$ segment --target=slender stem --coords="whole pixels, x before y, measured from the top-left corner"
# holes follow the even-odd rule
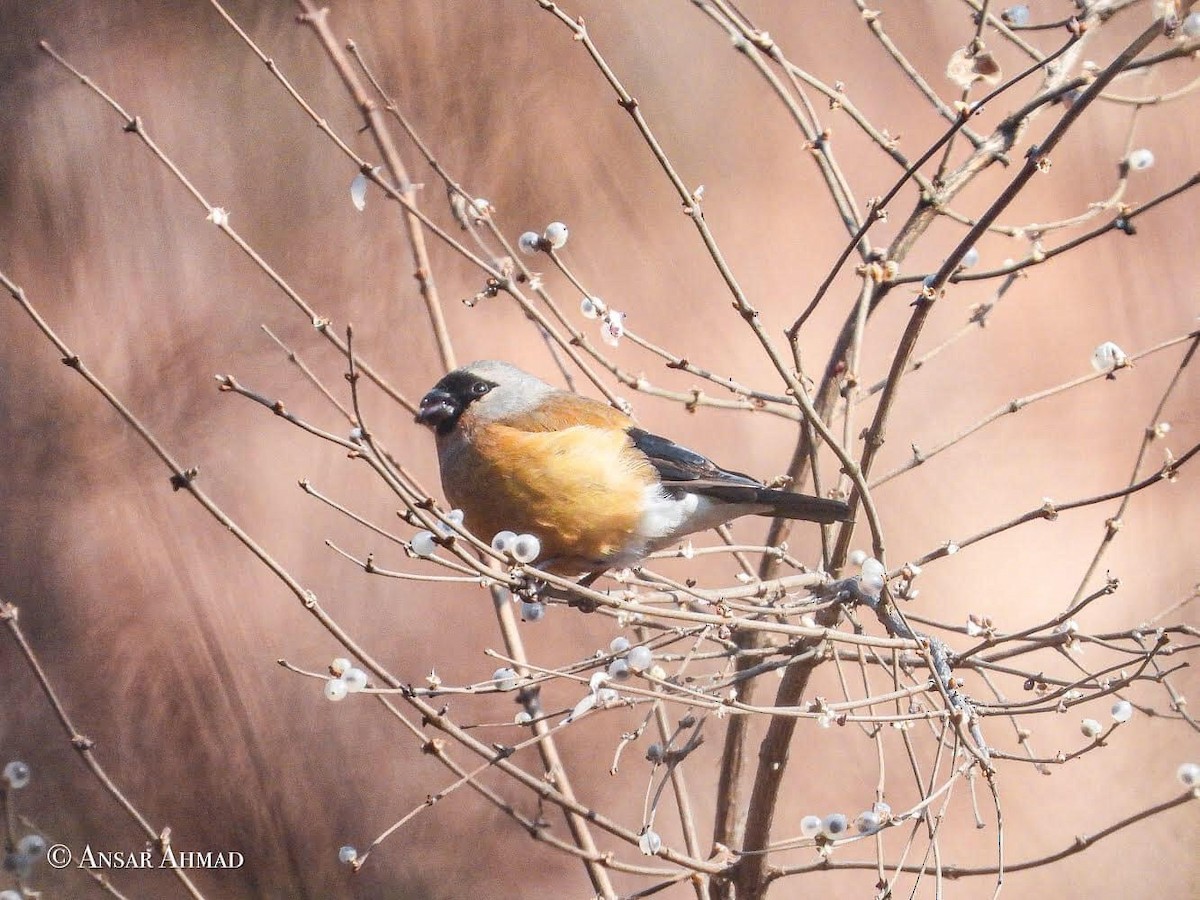
[[[389,171],[393,183],[397,185],[405,201],[403,214],[405,230],[416,267],[415,273],[441,359],[443,369],[448,371],[458,367],[433,273],[421,221],[416,214],[416,191],[386,123],[384,113],[370,97],[328,24],[328,9],[316,7],[310,0],[297,0],[304,13],[301,20],[312,28],[363,116]],[[216,0],[212,0],[215,6],[220,7]]]
[[[71,719],[19,624],[19,608],[0,598],[0,618],[13,638],[34,675],[73,747],[106,792],[110,794],[133,820],[155,847],[162,853],[170,844],[170,828],[158,832],[117,785],[98,760],[94,751],[95,743],[80,731]],[[202,900],[203,895],[192,881],[185,870],[179,867],[172,856],[163,856],[163,867],[169,868],[192,897]]]

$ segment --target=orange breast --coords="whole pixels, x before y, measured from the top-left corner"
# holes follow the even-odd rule
[[[579,425],[556,431],[533,432],[492,424],[480,427],[465,422],[460,435],[450,438],[441,449],[442,482],[449,501],[464,510],[466,526],[485,541],[501,530],[535,534],[542,543],[542,554],[536,562],[552,571],[574,574],[599,568],[624,554],[640,555],[643,540],[637,531],[642,517],[644,488],[655,480],[653,468],[635,451],[623,429]]]

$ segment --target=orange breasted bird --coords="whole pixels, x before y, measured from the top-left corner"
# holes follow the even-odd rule
[[[605,403],[554,387],[506,362],[486,359],[448,373],[422,399],[416,421],[435,430],[443,489],[449,502],[464,511],[464,525],[486,541],[502,530],[535,535],[543,548],[536,567],[560,574],[598,574],[609,568],[627,566],[689,534],[714,527],[746,514],[830,523],[847,519],[850,509],[841,501],[771,489],[747,475],[721,468],[700,454],[639,428],[630,417]]]

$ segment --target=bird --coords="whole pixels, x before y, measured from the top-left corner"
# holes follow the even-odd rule
[[[705,456],[639,427],[630,416],[606,403],[554,386],[506,361],[480,360],[448,373],[421,399],[415,420],[435,432],[442,486],[448,502],[462,510],[465,527],[486,541],[503,530],[534,535],[542,548],[534,567],[559,575],[596,577],[607,570],[630,567],[651,553],[677,543],[684,536],[718,526],[746,514],[828,523],[847,520],[850,507],[842,501],[769,488],[751,476],[719,467]]]

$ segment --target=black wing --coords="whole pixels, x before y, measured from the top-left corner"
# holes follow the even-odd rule
[[[667,439],[638,428],[629,428],[627,431],[635,447],[645,455],[658,472],[661,480],[668,485],[674,482],[712,481],[762,488],[762,483],[746,475],[720,468],[707,458]]]
[[[828,524],[848,519],[849,507],[843,501],[810,496],[768,488],[750,476],[721,468],[705,457],[671,441],[638,428],[631,428],[627,430],[635,448],[644,454],[657,471],[664,487],[674,494],[695,493],[728,503],[767,507],[761,514]]]

